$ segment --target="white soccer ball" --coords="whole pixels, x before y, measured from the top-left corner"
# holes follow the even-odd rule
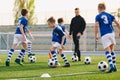
[[[91,58],[89,57],[85,57],[84,60],[85,65],[86,64],[90,64],[91,62]]]
[[[108,68],[108,64],[104,61],[102,61],[98,63],[98,69],[101,71],[106,71]]]
[[[76,56],[77,57],[73,56],[72,57],[72,62],[74,62],[78,61],[78,57]]]
[[[29,59],[30,62],[33,63],[36,61],[36,57],[34,56],[30,56]]]
[[[55,63],[55,60],[51,59],[49,59],[48,62],[48,66],[52,68],[53,68],[57,67]]]

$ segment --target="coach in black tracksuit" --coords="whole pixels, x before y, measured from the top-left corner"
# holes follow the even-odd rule
[[[79,13],[80,13],[79,8],[75,8],[75,15],[77,15],[73,18],[72,18],[70,26],[70,31],[69,35],[71,36],[72,34],[74,44],[75,46],[74,53],[75,57],[77,52],[78,60],[81,61],[81,53],[79,49],[79,40],[81,35],[83,35],[83,33],[86,27],[86,23],[84,19],[83,20],[83,16],[82,18]]]

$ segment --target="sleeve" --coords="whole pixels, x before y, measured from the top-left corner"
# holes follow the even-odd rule
[[[56,31],[60,37],[61,37],[65,36],[64,32],[62,30],[58,29],[56,30],[58,31]]]
[[[96,16],[95,21],[95,22],[99,22],[99,16]]]
[[[73,30],[72,28],[73,24],[73,20],[72,18],[70,26],[69,35],[71,35]]]
[[[20,26],[21,24],[25,27],[26,24],[24,20],[21,20]]]
[[[111,17],[112,21],[116,20],[115,19],[115,18],[112,14]]]
[[[81,29],[80,32],[82,35],[86,27],[86,23],[83,17],[81,21],[81,25],[82,29],[81,27],[82,31]]]

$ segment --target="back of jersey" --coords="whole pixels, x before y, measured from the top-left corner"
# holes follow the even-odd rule
[[[23,26],[23,30],[25,34],[25,30],[27,29],[28,20],[26,18],[22,17],[21,17],[18,22],[18,23],[15,34],[21,34],[20,27],[22,24]]]
[[[96,22],[100,23],[99,24],[101,36],[102,36],[108,33],[112,33],[114,30],[112,24],[112,23],[114,20],[115,19],[114,16],[113,16],[110,14],[106,12],[104,12],[100,13],[100,14],[96,16]]]

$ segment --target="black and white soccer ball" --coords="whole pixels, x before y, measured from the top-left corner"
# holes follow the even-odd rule
[[[84,59],[84,63],[87,64],[91,64],[91,58],[89,57],[85,57]]]
[[[108,68],[108,64],[104,61],[102,61],[98,63],[98,69],[101,71],[106,71]]]
[[[29,59],[30,62],[33,63],[36,61],[36,57],[34,56],[30,56]]]
[[[72,56],[72,62],[74,62],[78,61],[78,57],[76,56]]]
[[[54,59],[53,59],[49,59],[48,62],[48,66],[52,68],[58,67],[56,65],[56,63]]]

